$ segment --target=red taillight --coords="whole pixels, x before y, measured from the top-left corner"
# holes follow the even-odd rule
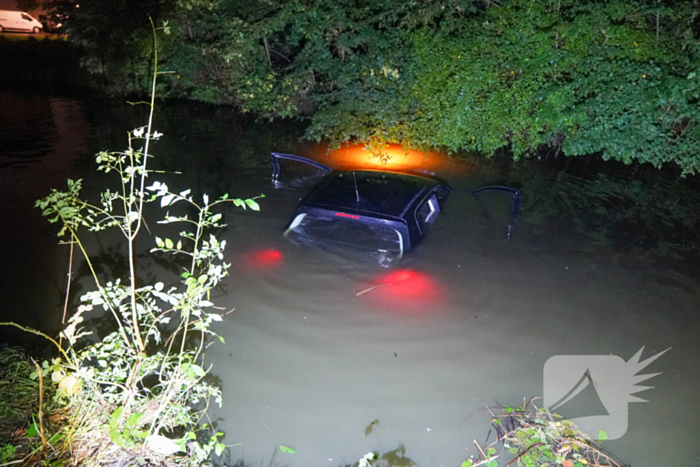
[[[335,215],[341,217],[349,218],[354,219],[359,219],[359,216],[349,214],[340,212],[336,212]]]

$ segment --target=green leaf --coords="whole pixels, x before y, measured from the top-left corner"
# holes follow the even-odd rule
[[[121,432],[116,428],[112,428],[109,433],[111,441],[118,446],[122,446],[123,442],[123,438]]]
[[[188,379],[193,382],[197,380],[205,375],[205,371],[199,366],[195,364],[182,363],[182,369],[185,373]]]
[[[259,211],[260,209],[259,205],[255,200],[251,199],[247,199],[246,198],[245,203],[251,209],[255,211]]]
[[[165,244],[166,248],[171,249],[172,249],[174,245],[172,240],[168,238],[165,239]]]
[[[471,460],[465,460],[461,465],[461,467],[472,467],[473,465],[473,461]]]
[[[291,448],[283,445],[280,445],[280,450],[281,452],[290,453],[296,453],[296,449]]]
[[[31,438],[36,436],[38,435],[40,431],[37,426],[36,422],[33,422],[27,430],[27,438]]]
[[[142,416],[144,412],[139,412],[135,413],[132,413],[127,420],[126,424],[125,422],[125,427],[130,428],[131,428],[135,427],[139,420]]]
[[[15,459],[15,455],[17,448],[11,444],[7,444],[0,447],[0,462],[4,463],[12,461]]]
[[[601,441],[605,441],[609,439],[607,433],[604,431],[603,430],[599,430],[598,436],[598,440]]]
[[[109,428],[115,428],[117,425],[123,411],[123,407],[120,407],[114,411],[110,418]]]

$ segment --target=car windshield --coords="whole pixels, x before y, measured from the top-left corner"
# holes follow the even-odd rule
[[[343,250],[348,253],[362,251],[369,257],[382,263],[387,263],[402,256],[404,247],[404,240],[400,232],[388,225],[362,223],[352,219],[347,219],[341,216],[331,218],[304,213],[298,215],[292,222],[285,235],[294,242],[318,247],[337,252]]]

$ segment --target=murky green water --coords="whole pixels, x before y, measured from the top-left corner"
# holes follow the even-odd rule
[[[641,384],[654,388],[636,395],[650,402],[627,404],[627,433],[603,445],[625,462],[635,465],[694,465],[698,385],[697,361],[700,356],[697,277],[699,189],[689,181],[677,181],[643,169],[632,170],[588,160],[573,163],[555,160],[515,164],[503,159],[453,161],[434,156],[430,168],[449,181],[455,190],[428,238],[399,265],[389,270],[288,243],[281,235],[305,190],[272,188],[267,154],[272,150],[322,157],[321,149],[298,142],[303,129],[295,124],[262,124],[222,109],[182,104],[161,105],[155,127],[167,136],[155,148],[159,168],[183,173],[164,175],[170,185],[218,195],[227,192],[242,198],[264,193],[261,213],[226,211],[230,224],[219,236],[228,241],[232,274],[216,297],[217,304],[232,311],[218,329],[228,344],[213,347],[208,356],[224,390],[224,407],[212,414],[231,445],[226,462],[269,465],[275,446],[293,446],[297,453],[278,453],[274,463],[292,466],[335,466],[353,463],[368,451],[389,452],[403,445],[405,457],[422,466],[455,466],[475,451],[473,440],[484,441],[491,426],[483,405],[514,403],[543,393],[545,362],[557,355],[619,356],[626,362],[643,346],[643,359],[671,347],[669,351],[640,373],[663,373]],[[68,249],[56,246],[52,230],[31,204],[69,177],[85,177],[88,193],[103,181],[93,171],[92,154],[98,150],[124,148],[126,130],[143,124],[139,109],[97,101],[0,91],[0,170],[3,318],[53,330],[61,321]],[[507,198],[492,197],[477,204],[469,191],[492,181],[518,186],[523,194],[522,209],[510,241],[505,239]],[[120,248],[105,240],[92,243],[103,271],[121,270]],[[150,274],[163,274],[158,265],[144,258],[142,264]],[[85,291],[86,281],[78,281],[73,290]],[[3,340],[21,339],[4,331]],[[586,401],[577,410],[594,409]],[[389,284],[356,295],[379,283]],[[368,437],[365,429],[378,419]],[[394,465],[410,465],[400,458]]]

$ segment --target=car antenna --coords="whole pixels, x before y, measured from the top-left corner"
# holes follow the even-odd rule
[[[356,195],[356,200],[359,204],[360,201],[360,198],[356,180],[355,171],[353,171],[353,176],[355,189]]]

